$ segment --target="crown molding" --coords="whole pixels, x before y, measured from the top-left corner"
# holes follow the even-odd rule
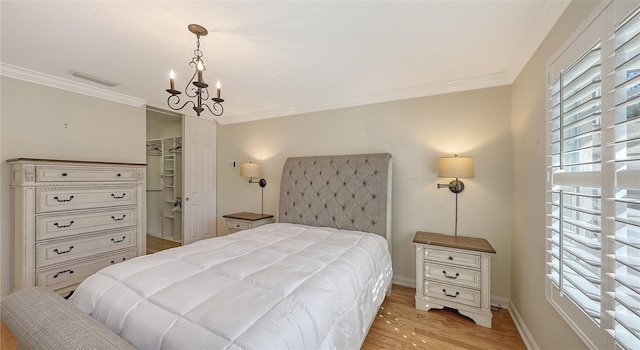
[[[76,93],[90,96],[106,100],[138,107],[144,106],[148,101],[141,99],[115,92],[85,84],[61,78],[51,75],[8,64],[0,62],[0,75],[37,84],[64,90]]]
[[[339,101],[328,104],[321,104],[313,106],[299,106],[300,108],[293,107],[288,109],[261,111],[253,113],[234,115],[226,115],[213,118],[221,125],[232,124],[286,116],[303,114],[322,111],[388,102],[437,95],[494,87],[512,84],[512,81],[506,73],[499,73],[491,75],[462,80],[439,83],[421,85],[388,91],[359,98]]]
[[[511,59],[506,74],[512,84],[547,36],[564,12],[571,2],[571,0],[560,0],[558,1],[546,1],[542,9],[514,55]]]

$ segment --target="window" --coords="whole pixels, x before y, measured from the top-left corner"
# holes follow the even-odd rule
[[[549,105],[547,133],[547,241],[546,246],[547,298],[590,348],[607,348],[640,349],[640,15],[637,9],[629,9],[630,3],[613,1],[602,12],[549,66]]]

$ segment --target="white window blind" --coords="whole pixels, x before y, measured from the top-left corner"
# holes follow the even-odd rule
[[[607,311],[614,319],[613,327],[609,331],[615,338],[619,345],[626,349],[640,349],[640,18],[637,11],[617,27],[615,34],[615,66],[614,70],[615,82],[615,106],[612,147],[614,148],[615,180],[615,228],[611,235],[615,242],[612,257],[615,261],[613,271],[609,272],[615,279],[614,289],[609,293],[615,300],[612,310]]]
[[[601,164],[601,44],[597,43],[580,58],[558,76],[552,85],[551,140],[551,170],[553,177],[551,192],[551,226],[550,277],[555,286],[595,322],[600,324],[601,260],[601,205],[600,176]]]
[[[547,153],[547,169],[549,176],[547,183],[547,298],[590,348],[640,349],[640,16],[635,3],[613,1],[550,65]]]

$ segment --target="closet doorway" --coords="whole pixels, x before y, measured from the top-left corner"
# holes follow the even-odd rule
[[[182,205],[183,195],[183,163],[182,150],[183,138],[182,115],[155,109],[147,108],[146,117],[146,149],[147,171],[147,242],[148,252],[153,252],[165,248],[181,245],[183,241],[183,209]]]

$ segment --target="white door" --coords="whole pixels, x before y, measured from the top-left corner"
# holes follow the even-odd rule
[[[195,241],[216,236],[216,121],[185,115],[183,129],[183,160],[184,164],[183,171],[183,244],[188,244]]]

